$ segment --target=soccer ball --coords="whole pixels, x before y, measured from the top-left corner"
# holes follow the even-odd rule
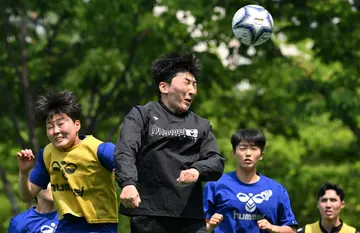
[[[239,9],[235,14],[232,20],[232,29],[235,36],[244,44],[249,46],[251,45],[255,46],[260,45],[266,42],[271,36],[273,29],[274,25],[272,17],[270,13],[266,9],[261,6],[257,5],[248,5]]]

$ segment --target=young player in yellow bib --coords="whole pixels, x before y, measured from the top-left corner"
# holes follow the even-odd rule
[[[314,223],[305,225],[305,227],[300,228],[296,231],[299,233],[359,233],[359,231],[352,227],[344,223],[340,218],[340,213],[343,208],[345,204],[344,202],[345,194],[343,189],[339,185],[330,183],[331,182],[325,182],[320,188],[317,196],[318,200],[318,204],[317,206],[320,212],[321,217],[320,220]]]
[[[34,165],[34,156],[32,150],[24,149],[17,153],[20,173],[19,178],[19,186],[20,198],[24,201],[30,200],[34,197],[51,182],[52,192],[56,208],[59,215],[59,222],[55,233],[78,233],[117,232],[118,212],[113,170],[114,166],[113,158],[114,144],[105,143],[92,136],[80,136],[79,131],[81,127],[80,119],[81,113],[81,106],[72,92],[68,91],[62,91],[39,96],[35,110],[35,118],[45,123],[48,138],[50,142],[47,146],[39,151],[36,160],[36,165],[30,174],[30,170]]]

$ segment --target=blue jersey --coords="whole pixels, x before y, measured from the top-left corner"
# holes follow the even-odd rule
[[[204,192],[204,210],[206,219],[210,219],[213,214],[218,213],[223,215],[224,219],[214,231],[216,233],[236,233],[240,232],[247,233],[261,233],[266,231],[260,230],[257,224],[257,220],[267,219],[271,224],[281,226],[296,226],[297,224],[290,205],[290,201],[286,189],[279,183],[265,176],[258,174],[261,178],[256,183],[250,184],[245,184],[238,179],[235,171],[223,175],[217,182],[208,182],[205,187]]]
[[[12,218],[9,225],[8,233],[54,233],[58,223],[58,215],[56,211],[48,213],[38,213],[34,207]]]
[[[68,228],[70,229],[75,226],[80,226],[72,229],[80,229],[75,232],[83,233],[81,232],[97,232],[92,229],[99,229],[98,232],[113,232],[117,232],[117,223],[88,224],[84,217],[78,217],[66,215],[59,222],[57,232],[62,232],[63,230]],[[43,156],[43,149],[41,149],[38,154],[36,158],[36,164],[30,175],[30,179],[31,183],[35,184],[45,189],[46,189],[50,180],[50,175],[48,171],[45,166]],[[113,157],[115,145],[109,142],[104,143],[100,144],[98,148],[97,153],[99,160],[102,166],[109,171],[113,171],[115,167]],[[64,232],[69,232],[67,231],[64,230]]]

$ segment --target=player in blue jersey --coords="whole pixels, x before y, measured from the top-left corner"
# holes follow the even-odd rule
[[[297,222],[292,211],[288,194],[286,189],[279,183],[257,172],[257,168],[258,162],[264,158],[264,150],[266,142],[265,136],[258,130],[247,129],[239,131],[232,135],[231,140],[233,150],[232,154],[236,161],[237,165],[235,171],[225,174],[217,181],[207,183],[204,192],[204,209],[208,232],[223,233],[239,232],[254,233],[265,232],[288,233],[294,233],[297,226]]]
[[[51,233],[55,232],[56,227],[58,223],[58,215],[54,204],[50,186],[49,184],[47,189],[41,191],[37,196],[37,206],[32,208],[13,217],[10,222],[8,229],[8,233],[39,233],[37,232],[46,233]]]

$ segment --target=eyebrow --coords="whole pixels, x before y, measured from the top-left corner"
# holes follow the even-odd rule
[[[184,79],[186,79],[188,81],[192,81],[196,83],[198,81],[194,78],[184,77]]]
[[[258,145],[252,143],[251,144],[247,143],[241,143],[237,145],[240,146],[253,146],[251,147],[256,146]]]
[[[324,197],[319,200],[337,200],[337,198],[335,197],[328,197],[330,198],[326,197]]]
[[[46,122],[48,124],[53,122],[62,121],[60,120],[65,120],[65,117],[60,117],[54,120],[50,120]]]

